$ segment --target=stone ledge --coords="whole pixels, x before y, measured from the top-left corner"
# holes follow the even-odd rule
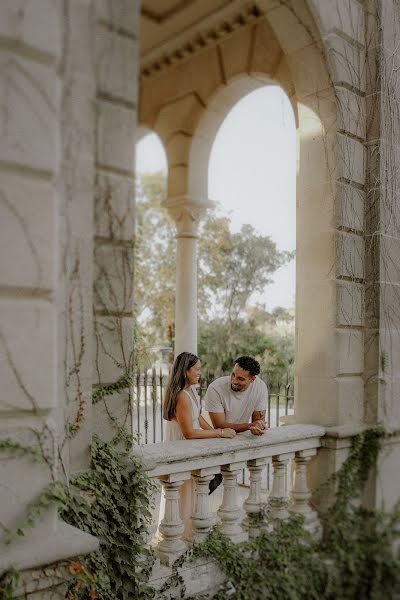
[[[43,539],[43,536],[33,530],[29,532],[25,538],[21,538],[9,545],[2,545],[0,551],[0,574],[6,571],[12,566],[20,570],[30,569],[51,564],[98,550],[99,546],[99,541],[93,536],[61,521],[58,521],[57,526],[51,538]]]
[[[225,574],[221,570],[216,561],[208,559],[200,558],[193,562],[188,562],[178,569],[179,575],[183,578],[186,589],[186,594],[193,596],[208,593],[216,593],[221,586],[226,583],[227,579]],[[172,568],[160,564],[158,559],[154,565],[148,584],[156,590],[156,599],[157,593],[172,574]],[[177,586],[175,595],[170,597],[180,597],[180,590]]]
[[[317,425],[292,424],[281,428],[270,429],[262,436],[253,436],[249,431],[239,434],[232,440],[226,439],[184,440],[151,445],[146,447],[138,446],[134,449],[137,456],[142,459],[144,467],[150,477],[187,471],[202,467],[235,463],[255,458],[282,454],[320,446],[320,439],[325,433],[325,428]]]

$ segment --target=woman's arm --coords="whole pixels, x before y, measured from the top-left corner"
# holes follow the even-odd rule
[[[175,416],[183,435],[187,439],[199,439],[223,437],[234,437],[235,433],[234,431],[228,428],[220,429],[193,429],[192,422],[192,410],[190,401],[184,393],[180,392],[177,397],[176,412]]]
[[[213,427],[208,423],[204,417],[200,415],[199,417],[199,421],[200,425],[203,430],[213,430]]]

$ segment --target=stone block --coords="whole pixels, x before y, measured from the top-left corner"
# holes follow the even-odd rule
[[[386,511],[394,511],[399,501],[400,497],[398,481],[398,466],[400,463],[400,444],[399,437],[397,436],[392,440],[388,441],[379,456],[377,470],[379,474],[379,480],[375,482],[376,488],[376,498],[377,508]]]
[[[337,291],[337,325],[354,326],[362,326],[364,323],[364,285],[358,283],[346,281],[337,281],[336,285]]]
[[[20,57],[8,52],[0,52],[0,85],[3,95],[3,100],[0,112],[0,130],[2,141],[0,152],[0,160],[5,162],[21,164],[33,168],[52,172],[57,170],[58,152],[58,123],[59,85],[54,67],[41,64]]]
[[[400,41],[400,17],[398,4],[393,0],[386,0],[380,4],[380,28],[383,46],[391,55],[398,53]]]
[[[192,137],[181,132],[177,132],[169,139],[167,143],[165,148],[168,159],[168,164],[170,167],[176,165],[183,164],[187,164],[189,161],[189,155],[193,138]]]
[[[195,94],[190,94],[186,96],[168,104],[161,110],[154,125],[154,129],[163,141],[167,140],[171,135],[177,131],[182,131],[190,135],[194,133],[200,116],[203,112],[204,108],[202,104]]]
[[[55,236],[55,211],[56,207],[55,192],[51,183],[4,173],[1,178],[0,189],[0,220],[2,224],[2,234],[0,238],[0,285],[15,287],[26,287],[48,289],[53,289],[55,280],[56,259]]]
[[[361,424],[364,420],[364,382],[362,376],[349,376],[345,377],[341,377],[337,379],[338,395],[338,410],[337,425]]]
[[[282,4],[275,9],[268,12],[268,19],[276,35],[285,54],[290,54],[307,46],[313,43],[318,36],[315,25],[315,21],[305,5],[298,3],[295,10],[291,10],[289,7]]]
[[[350,137],[341,134],[337,134],[337,154],[336,158],[337,162],[337,176],[342,179],[353,182],[357,184],[364,185],[365,181],[365,156],[364,145],[358,141]]]
[[[310,4],[315,17],[319,23],[323,34],[326,35],[333,31],[339,31],[356,42],[361,45],[365,45],[365,14],[364,9],[357,0],[333,0],[329,2],[325,2],[325,0],[311,0]]]
[[[124,240],[133,240],[135,229],[135,187],[133,179],[125,177],[98,171],[96,183],[95,204],[95,232],[96,236],[104,238]]]
[[[391,284],[400,284],[400,238],[396,238],[389,235],[380,234],[380,277],[381,281]]]
[[[299,371],[297,379],[297,385],[295,403],[295,409],[296,419],[302,423],[315,423],[327,427],[337,424],[338,416],[337,382],[333,377],[303,376]]]
[[[114,105],[108,102],[99,100],[98,133],[97,160],[101,165],[120,171],[124,171],[128,173],[132,173],[134,168],[134,144],[136,124],[136,111],[120,106]]]
[[[364,365],[364,339],[363,334],[361,331],[349,329],[336,329],[337,349],[337,373],[340,375],[352,375],[362,373]]]
[[[1,498],[0,509],[0,521],[2,525],[0,533],[0,543],[5,541],[10,533],[15,533],[26,517],[28,506],[40,493],[44,487],[50,483],[52,474],[51,467],[55,459],[54,453],[55,449],[54,428],[37,418],[25,419],[21,421],[14,420],[3,420],[0,429],[0,440],[7,440],[11,442],[33,450],[40,456],[44,455],[50,463],[36,461],[30,456],[23,457],[3,450],[0,459],[0,494]],[[50,535],[55,526],[55,511],[47,512],[40,521],[40,525],[44,532]]]
[[[136,1],[133,2],[129,0],[97,0],[95,6],[97,19],[101,20],[110,25],[117,30],[122,30],[131,34],[137,37],[140,18],[139,15],[139,7],[140,3]]]
[[[336,86],[336,93],[338,109],[337,117],[338,115],[337,129],[353,135],[364,140],[366,136],[366,109],[365,98],[347,89]]]
[[[49,410],[54,406],[56,395],[56,387],[55,374],[56,366],[55,329],[56,325],[55,320],[54,308],[43,301],[3,299],[0,304],[0,329],[1,333],[0,346],[1,350],[0,365],[0,379],[2,383],[2,396],[0,411],[13,413],[18,410],[29,411]]]
[[[90,78],[74,70],[66,75],[63,100],[63,117],[65,125],[65,133],[62,140],[63,146],[66,185],[69,186],[69,181],[77,178],[90,181],[93,186],[94,177],[92,172],[93,166],[89,163],[94,161],[96,132],[95,130],[96,122],[95,106],[96,90],[94,77]],[[86,165],[82,164],[82,160],[86,160]]]
[[[95,18],[93,5],[90,2],[74,1],[68,3],[68,17],[66,21],[66,28],[65,35],[68,41],[68,50],[66,58],[66,75],[84,75],[91,80],[95,77],[94,50]]]
[[[187,195],[188,189],[188,166],[178,165],[170,168],[168,174],[168,197],[174,197],[183,195]]]
[[[365,51],[353,45],[348,41],[339,36],[337,33],[330,33],[324,40],[326,48],[327,58],[329,68],[333,83],[339,85],[343,83],[358,91],[365,92],[367,83],[367,61]]]
[[[93,383],[107,384],[114,383],[129,371],[132,367],[134,339],[134,319],[127,317],[103,317],[97,316],[94,323],[94,356]]]
[[[93,405],[93,431],[101,436],[104,441],[110,441],[116,436],[119,430],[123,427],[128,433],[132,433],[132,410],[130,397],[126,390],[106,397]]]
[[[0,35],[4,38],[13,40],[26,45],[36,50],[47,53],[58,58],[61,54],[61,50],[63,41],[62,24],[62,6],[60,0],[35,0],[34,3],[23,0],[3,0],[0,4]]]
[[[97,27],[96,34],[96,61],[98,76],[98,85],[100,92],[105,93],[114,98],[122,99],[135,105],[137,101],[137,85],[138,45],[136,41],[126,37],[122,37],[101,27]]]
[[[134,256],[132,247],[123,247],[110,245],[96,246],[95,255],[94,304],[96,310],[104,312],[117,313],[128,313],[133,311],[133,282]]]
[[[293,53],[287,57],[288,64],[291,70],[295,85],[297,97],[300,101],[310,95],[315,94],[330,87],[331,83],[328,71],[326,67],[326,62],[319,48],[314,43]]]
[[[360,232],[364,230],[365,197],[365,193],[352,185],[338,182],[336,186],[335,219],[337,229],[341,227]]]
[[[337,232],[336,241],[336,275],[339,276],[349,277],[353,279],[364,279],[364,241],[363,237],[353,234],[345,232]]]

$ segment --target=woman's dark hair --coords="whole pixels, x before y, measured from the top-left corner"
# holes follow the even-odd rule
[[[183,352],[177,356],[172,367],[166,388],[165,397],[163,405],[163,418],[169,421],[174,417],[176,410],[176,403],[178,394],[182,391],[187,383],[186,375],[187,371],[197,363],[200,359],[195,355],[188,352]]]
[[[243,370],[247,371],[253,376],[258,375],[260,372],[260,365],[258,361],[257,361],[253,358],[249,356],[241,356],[234,361],[234,364],[238,364]]]

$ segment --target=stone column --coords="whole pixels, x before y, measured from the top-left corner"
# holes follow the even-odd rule
[[[195,483],[195,487],[194,510],[192,516],[192,522],[193,532],[192,537],[193,541],[198,542],[204,541],[213,524],[213,516],[210,510],[209,483],[215,474],[219,473],[220,471],[219,467],[210,467],[191,472]]]
[[[194,203],[184,197],[168,199],[164,205],[176,224],[177,232],[176,294],[175,317],[175,356],[184,351],[197,353],[197,241],[198,237],[197,230],[200,219],[207,206]]]
[[[260,528],[251,527],[251,520],[249,517],[260,513],[263,505],[262,498],[261,481],[262,483],[262,472],[266,465],[271,463],[271,458],[260,458],[258,459],[253,459],[247,462],[247,464],[250,474],[250,483],[249,496],[245,501],[243,506],[246,511],[247,515],[242,524],[243,527],[249,531],[249,537],[255,537]]]
[[[273,457],[273,465],[274,469],[273,478],[273,483],[269,501],[269,505],[271,509],[271,516],[276,519],[285,520],[289,518],[289,513],[287,508],[288,504],[288,496],[286,488],[286,470],[290,460],[294,457],[294,453],[287,453]]]
[[[297,452],[296,451],[293,489],[291,494],[292,504],[290,508],[290,512],[297,514],[303,515],[305,522],[305,527],[311,531],[316,533],[320,533],[321,529],[316,511],[312,509],[309,502],[311,497],[311,493],[307,481],[307,464],[313,456],[317,453],[316,449],[311,449]]]
[[[180,487],[186,479],[190,478],[190,472],[184,472],[160,477],[163,487],[165,499],[165,513],[159,529],[163,539],[159,544],[156,551],[161,563],[170,566],[186,548],[186,544],[180,537],[184,530],[184,525],[180,517],[179,510],[179,499]]]
[[[223,475],[223,486],[224,484],[223,500],[220,508],[217,513],[221,520],[221,530],[233,541],[241,541],[246,537],[240,526],[241,512],[238,503],[238,487],[237,478],[239,474],[245,466],[245,463],[234,463],[222,467],[221,471]]]

